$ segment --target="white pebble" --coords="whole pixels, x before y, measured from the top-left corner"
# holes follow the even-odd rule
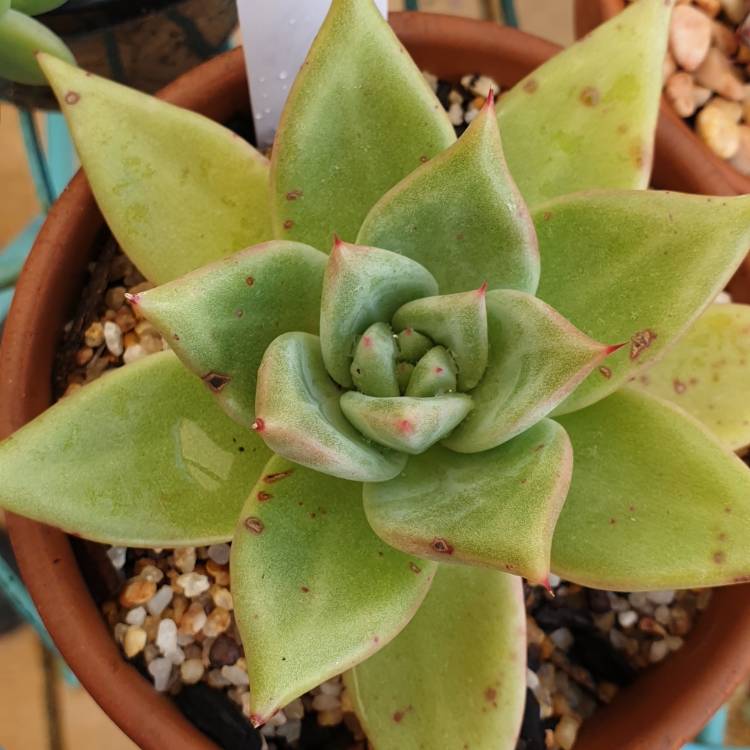
[[[104,323],[104,337],[106,346],[110,353],[118,357],[123,353],[122,332],[118,325],[110,320]]]
[[[121,570],[124,566],[126,561],[127,549],[124,547],[110,547],[107,551],[107,555],[114,568],[117,570]]]
[[[536,673],[531,669],[527,668],[526,674],[527,678],[527,685],[529,689],[533,692],[537,690],[540,684],[539,679]]]
[[[340,707],[340,700],[337,696],[327,695],[323,693],[320,693],[314,696],[312,704],[313,708],[317,711],[321,711],[332,710]]]
[[[319,686],[320,692],[327,695],[339,696],[341,694],[343,686],[340,680],[336,679],[326,681]]]
[[[175,565],[180,572],[184,574],[193,572],[196,562],[196,549],[192,547],[187,547],[185,548],[179,548],[175,549],[173,554]]]
[[[469,124],[480,114],[480,110],[474,107],[472,107],[467,110],[464,117],[464,121]]]
[[[557,575],[551,572],[548,577],[548,582],[550,587],[554,589],[558,587],[561,583],[561,578]]]
[[[164,619],[159,624],[156,639],[156,645],[164,655],[173,652],[177,649],[177,626],[173,619]]]
[[[641,592],[635,592],[628,595],[628,600],[631,606],[637,610],[641,610],[648,605],[648,599],[645,593]]]
[[[714,301],[715,304],[729,304],[732,302],[732,298],[730,294],[725,291],[721,291],[716,297]]]
[[[214,544],[208,547],[207,554],[212,561],[219,565],[225,565],[229,562],[230,556],[230,548],[229,544],[224,543],[222,544]]]
[[[288,721],[282,726],[277,728],[276,735],[284,738],[289,745],[295,745],[300,738],[302,729],[301,720],[295,720],[293,721]]]
[[[174,593],[170,585],[163,585],[149,601],[146,606],[150,615],[158,618],[170,603],[171,603]]]
[[[172,663],[167,658],[155,658],[148,666],[148,670],[153,679],[155,689],[159,692],[165,692],[168,688],[173,667]]]
[[[284,711],[290,720],[301,720],[304,716],[304,705],[301,699],[297,698],[286,706],[284,707]]]
[[[199,596],[210,588],[210,583],[207,576],[193,572],[181,575],[177,579],[177,583],[184,591],[185,595],[189,598],[193,598]]]
[[[652,663],[656,663],[664,659],[669,652],[668,644],[663,640],[652,642],[649,652],[649,659]]]
[[[647,599],[657,605],[669,605],[674,601],[675,593],[673,590],[664,590],[660,591],[646,592]]]
[[[457,102],[450,105],[448,112],[448,117],[451,123],[455,126],[461,125],[464,121],[464,114],[462,104]]]
[[[659,605],[655,610],[654,616],[657,622],[662,625],[666,625],[670,622],[671,618],[671,614],[669,608],[665,605]]]
[[[134,362],[146,357],[148,353],[146,351],[140,344],[136,343],[137,344],[132,344],[125,349],[123,356],[123,361],[126,365]]]
[[[694,71],[700,66],[707,54],[711,45],[712,25],[709,17],[697,9],[688,5],[680,5],[674,9],[671,23],[669,36],[670,48],[676,62],[686,71]]]
[[[563,627],[552,631],[549,635],[550,640],[560,649],[563,651],[567,651],[572,645],[574,641],[573,635],[569,629]]]
[[[684,639],[678,636],[670,636],[666,638],[667,645],[670,651],[676,651],[680,649],[684,644]]]
[[[494,80],[487,76],[481,75],[473,82],[470,88],[471,92],[486,99],[489,95],[491,90],[496,96],[499,92],[500,88]]]
[[[166,652],[163,656],[176,666],[180,666],[185,660],[185,655],[183,650],[177,646],[173,650]]]
[[[139,627],[143,625],[146,617],[146,611],[144,607],[140,606],[129,611],[125,617],[125,621],[127,624]]]
[[[201,659],[186,659],[181,666],[181,676],[183,683],[190,685],[198,683],[201,679],[204,673],[204,668]]]
[[[633,626],[637,623],[639,618],[637,612],[631,610],[627,610],[622,612],[618,613],[618,621],[620,625],[624,628],[628,628]]]
[[[740,131],[738,125],[722,108],[709,104],[700,111],[696,120],[696,131],[705,144],[720,158],[729,159],[735,156],[740,146]]]
[[[249,680],[247,672],[236,665],[232,665],[230,666],[223,666],[221,669],[221,675],[232,684],[238,686],[246,686],[249,684]]]

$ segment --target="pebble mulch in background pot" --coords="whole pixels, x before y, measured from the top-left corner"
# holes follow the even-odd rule
[[[663,72],[665,97],[675,112],[703,143],[732,184],[741,192],[750,192],[750,167],[750,3],[745,0],[677,0],[671,23],[669,45]],[[622,10],[630,0],[577,0],[578,31],[584,32]]]
[[[225,748],[252,747],[253,738],[269,750],[318,747],[363,750],[368,746],[340,678],[332,679],[285,707],[256,735],[249,722],[249,683],[243,651],[234,619],[229,573],[229,543],[207,547],[154,551],[112,547],[105,552],[117,575],[108,584],[100,607],[122,652],[148,675],[157,691],[173,695],[189,717]],[[583,721],[605,704],[642,669],[661,661],[680,649],[697,616],[709,604],[711,590],[620,594],[588,589],[552,578],[553,595],[538,587],[527,587],[528,639],[527,704],[519,750],[572,750]],[[150,287],[111,241],[105,244],[75,320],[68,325],[57,368],[57,390],[62,397],[94,380],[109,368],[123,366],[167,347],[157,331],[125,302],[126,291],[135,294]],[[458,86],[426,75],[459,133],[479,112],[490,90],[499,93],[499,86],[488,76],[465,75]],[[210,720],[218,699],[227,718],[219,736]],[[195,685],[204,690],[195,698]]]

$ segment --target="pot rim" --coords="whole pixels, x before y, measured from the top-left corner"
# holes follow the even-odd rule
[[[183,747],[193,750],[218,750],[217,746],[191,724],[168,698],[158,694],[122,655],[87,588],[68,539],[60,530],[8,514],[8,525],[22,575],[46,625],[70,667],[97,702],[131,739],[144,750]],[[736,586],[718,590],[681,651],[647,671],[584,724],[576,750],[597,750],[612,746],[620,750],[673,750],[696,733],[750,670],[750,649],[745,636],[750,629],[750,587]],[[83,283],[87,261],[103,222],[84,176],[79,172],[51,210],[19,280],[0,349],[0,438],[8,435],[45,409],[52,402],[51,371],[59,335]],[[474,68],[507,85],[513,83],[560,49],[547,41],[489,22],[420,13],[392,14],[391,25],[420,66],[442,77],[453,78]],[[159,93],[162,98],[221,120],[246,107],[246,82],[241,49],[235,49],[190,71]],[[733,194],[731,186],[699,168],[694,157],[701,153],[680,131],[662,123],[659,133],[658,185],[702,192]]]
[[[662,119],[668,118],[673,124],[674,130],[680,133],[680,138],[693,140],[693,146],[708,169],[715,171],[730,185],[736,193],[750,193],[750,178],[742,174],[728,162],[718,156],[706,146],[696,134],[676,112],[666,97],[662,97],[661,110],[660,114]],[[626,4],[624,0],[575,0],[575,24],[576,36],[580,38],[602,23],[612,18],[624,10]]]

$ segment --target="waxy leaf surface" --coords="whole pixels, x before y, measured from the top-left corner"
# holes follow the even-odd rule
[[[273,151],[272,180],[274,230],[277,237],[302,241],[328,252],[335,233],[352,243],[366,215],[383,194],[426,160],[454,143],[455,132],[437,98],[372,2],[334,0],[330,11],[295,82],[281,120]]]
[[[560,575],[585,586],[622,591],[707,587],[750,580],[750,470],[697,421],[673,405],[632,388],[625,388],[590,407],[558,419],[570,436],[575,457],[571,487],[553,537],[552,570]]]
[[[364,485],[364,505],[368,520],[377,534],[392,546],[420,557],[448,563],[462,563],[498,568],[538,583],[544,582],[549,573],[552,534],[568,489],[573,463],[572,449],[564,429],[552,420],[544,420],[519,436],[497,448],[480,453],[459,454],[441,447],[434,447],[424,454],[411,458],[401,475],[388,482]]]
[[[422,397],[439,395],[455,391],[457,387],[457,370],[455,362],[447,350],[441,346],[436,346],[429,350],[419,361],[412,371],[406,390],[406,395]]]
[[[397,343],[390,328],[387,323],[379,322],[371,325],[363,334],[356,347],[351,368],[351,374],[354,384],[358,390],[371,396],[385,397],[398,396],[400,392],[396,372],[396,360],[398,353]]]
[[[258,373],[255,428],[270,448],[280,455],[321,472],[352,481],[384,481],[397,475],[406,462],[406,456],[370,443],[351,425],[342,412],[339,402],[341,391],[328,374],[324,366],[318,337],[304,333],[295,332],[283,334],[273,341],[266,351]]]
[[[36,85],[46,85],[46,79],[35,57],[38,52],[43,52],[75,65],[72,53],[61,39],[41,22],[17,10],[12,9],[0,10],[0,76],[21,84]]]
[[[393,317],[393,325],[396,330],[410,329],[420,332],[448,349],[454,358],[458,368],[457,377],[459,390],[468,390],[476,386],[486,369],[488,356],[487,312],[485,299],[486,289],[483,285],[480,289],[460,293],[416,299],[403,305]]]
[[[671,0],[640,0],[580,41],[558,54],[518,83],[499,103],[498,118],[508,166],[528,204],[534,206],[551,198],[582,190],[611,188],[646,189],[651,173],[654,137],[662,86],[661,70],[666,50]]]
[[[231,568],[235,612],[245,650],[251,685],[251,709],[255,724],[269,719],[274,712],[311,688],[349,668],[383,647],[408,623],[428,591],[436,564],[409,557],[385,545],[370,529],[361,506],[361,485],[329,477],[276,457],[269,462],[242,511],[232,547]]]
[[[164,351],[101,377],[58,403],[0,444],[0,507],[96,541],[136,547],[165,547],[202,545],[231,539],[239,512],[247,496],[247,488],[253,485],[271,454],[260,439],[225,416],[199,381],[183,367],[175,355]]]
[[[735,304],[716,304],[707,309],[688,332],[653,367],[633,382],[637,387],[674,403],[697,418],[726,445],[734,450],[740,450],[750,445],[750,312],[750,306]]]
[[[369,213],[360,231],[357,242],[396,251],[416,260],[432,272],[444,294],[475,289],[486,283],[492,288],[511,288],[532,293],[536,290],[539,277],[539,260],[534,229],[529,214],[506,166],[493,106],[486,106],[455,145],[418,168],[384,196]]]
[[[336,241],[325,271],[320,317],[320,327],[323,358],[331,377],[342,386],[351,387],[353,383],[350,368],[357,338],[373,323],[389,321],[398,308],[407,301],[436,294],[438,287],[430,273],[415,261],[387,250],[349,244]]]
[[[271,239],[269,196],[269,169],[267,160],[240,137],[209,119],[86,72],[48,56],[40,56],[40,62],[65,115],[82,164],[102,213],[121,247],[147,278],[156,283],[163,283],[254,244]]]
[[[387,647],[346,674],[344,679],[358,717],[371,743],[377,748],[413,750],[462,750],[514,750],[520,728],[526,690],[526,654],[525,615],[521,579],[493,570],[441,565],[425,602],[405,630]]]
[[[727,283],[750,247],[750,197],[716,198],[655,191],[610,192],[575,194],[547,203],[534,212],[544,271],[538,295],[589,336],[611,342],[630,342],[588,378],[560,408],[559,414],[582,408],[612,393],[630,378],[642,374],[644,366],[648,364],[690,326]]]
[[[268,242],[238,253],[131,299],[146,318],[155,325],[188,368],[200,377],[217,398],[220,405],[233,419],[249,427],[254,420],[257,371],[266,348],[278,335],[292,330],[317,334],[322,283],[327,256],[311,247],[291,242]]]
[[[377,443],[410,454],[419,454],[449,434],[466,416],[472,407],[472,399],[464,394],[455,393],[423,398],[408,397],[382,398],[371,397],[351,390],[341,396],[341,410],[349,420],[364,436]]]
[[[550,307],[535,297],[516,291],[493,290],[486,297],[489,334],[489,362],[481,382],[471,393],[475,408],[443,444],[455,451],[470,453],[491,449],[513,438],[545,417],[606,357],[610,349],[583,334]]]

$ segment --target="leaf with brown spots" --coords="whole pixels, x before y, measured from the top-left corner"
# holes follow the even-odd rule
[[[276,236],[302,241],[328,253],[335,232],[352,243],[368,211],[392,187],[421,164],[421,158],[436,155],[455,141],[455,132],[436,97],[372,1],[335,0],[298,76],[285,107],[275,140],[271,170],[273,223]],[[299,195],[298,199],[288,200],[291,194]]]
[[[136,547],[197,546],[230,540],[248,491],[272,454],[259,437],[233,422],[220,409],[204,385],[184,368],[173,352],[161,352],[111,372],[66,397],[0,445],[0,507],[96,541]]]
[[[246,653],[249,677],[253,686],[251,710],[257,721],[266,721],[279,709],[309,689],[351,667],[383,647],[408,623],[429,589],[437,565],[404,554],[387,546],[370,529],[361,506],[362,485],[328,477],[274,456],[267,465],[262,476],[285,474],[285,478],[274,485],[274,499],[265,503],[257,497],[267,485],[261,477],[240,515],[232,548],[231,573],[235,612]]]
[[[575,459],[571,487],[553,536],[552,569],[562,577],[593,588],[628,591],[705,587],[730,584],[750,573],[750,470],[696,420],[677,407],[634,388],[625,388],[592,406],[559,419],[571,438]]]
[[[364,506],[369,522],[379,536],[397,549],[428,559],[492,567],[519,575],[541,584],[548,576],[553,531],[567,493],[573,465],[572,450],[564,429],[552,420],[544,420],[521,435],[493,450],[469,454],[459,454],[437,446],[419,456],[411,457],[402,474],[388,482],[364,485]]]
[[[148,279],[160,284],[271,237],[268,161],[248,143],[210,119],[84,71],[46,54],[38,59],[60,103],[93,193],[108,225],[128,256]],[[74,101],[67,95],[72,91],[78,94]]]
[[[253,423],[258,368],[266,348],[279,335],[288,331],[317,333],[323,274],[327,257],[311,247],[292,242],[274,241],[252,247],[132,298],[130,303],[157,328],[166,339],[172,338],[172,347],[186,366],[203,380],[229,416],[247,427]]]
[[[735,304],[715,304],[704,313],[687,333],[657,364],[650,368],[644,378],[636,378],[634,384],[639,388],[676,404],[697,418],[728,446],[734,450],[741,450],[750,446],[750,306]]]
[[[611,191],[580,193],[557,199],[534,210],[543,270],[538,295],[583,332],[596,339],[627,344],[605,363],[611,374],[607,378],[594,371],[555,412],[564,414],[584,407],[612,393],[633,377],[639,377],[692,325],[730,279],[750,248],[750,196],[726,198],[651,191]]]
[[[494,750],[514,750],[520,727],[526,689],[525,612],[520,579],[493,570],[440,565],[431,590],[418,613],[406,628],[391,644],[344,675],[344,679],[358,717],[372,745],[379,748],[402,748]]]
[[[500,100],[498,118],[510,170],[527,202],[532,206],[560,195],[582,190],[611,188],[640,189],[647,187],[650,176],[654,137],[662,86],[661,69],[666,50],[671,3],[660,0],[641,0],[538,68]]]

